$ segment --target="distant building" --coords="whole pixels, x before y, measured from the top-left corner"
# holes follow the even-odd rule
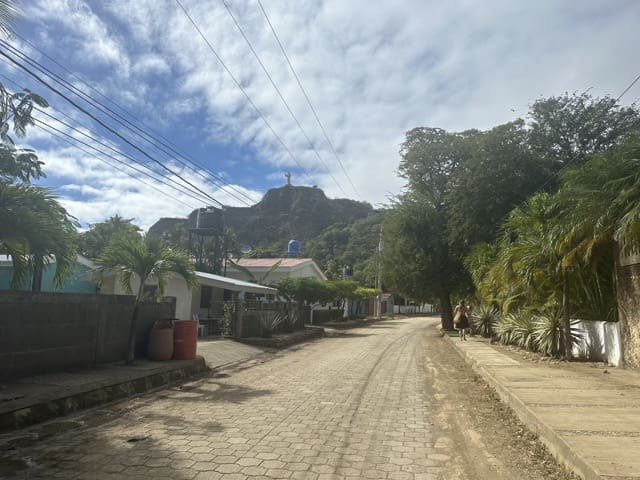
[[[242,258],[233,260],[233,262],[243,268],[237,270],[230,262],[227,266],[226,273],[226,277],[247,281],[259,281],[264,284],[276,284],[281,280],[287,278],[311,277],[321,281],[326,281],[327,279],[323,272],[311,258]],[[272,272],[268,273],[279,261],[280,263]]]

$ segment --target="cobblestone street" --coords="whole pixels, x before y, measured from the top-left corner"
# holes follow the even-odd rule
[[[16,458],[26,459],[29,466],[14,478],[124,479],[212,479],[277,478],[308,479],[440,479],[473,478],[452,456],[453,438],[447,434],[447,420],[434,412],[442,410],[443,395],[436,392],[438,374],[429,359],[426,344],[427,330],[435,336],[435,320],[422,318],[394,320],[338,333],[333,337],[295,347],[262,364],[217,375],[89,412],[75,418],[58,420],[57,424],[78,423],[67,431],[16,449]]]

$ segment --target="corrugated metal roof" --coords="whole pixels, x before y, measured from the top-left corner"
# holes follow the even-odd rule
[[[221,288],[232,291],[238,291],[254,293],[271,294],[277,294],[277,289],[250,282],[243,281],[208,273],[196,271],[196,275],[201,285]]]

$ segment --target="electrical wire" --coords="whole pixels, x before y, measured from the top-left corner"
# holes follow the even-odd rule
[[[25,38],[17,34],[15,35],[36,50],[72,77],[77,79],[88,88],[133,119],[138,125],[130,121],[126,118],[65,80],[33,59],[29,59],[44,69],[51,75],[55,75],[59,82],[63,82],[78,95],[90,103],[97,104],[102,108],[118,118],[116,121],[127,124],[132,128],[141,133],[139,135],[157,148],[156,142],[168,149],[171,153],[164,149],[159,149],[170,156],[177,155],[176,160],[199,175],[206,180],[210,181],[224,192],[247,206],[251,206],[255,200],[213,172],[196,161],[174,144],[147,125],[126,109],[91,85],[87,81],[75,74]],[[221,185],[212,180],[202,173],[203,170],[214,179],[223,184]],[[181,158],[199,169],[195,169],[180,161]],[[243,197],[240,198],[227,190],[227,187]]]
[[[315,147],[312,141],[302,126],[300,122],[290,107],[279,88],[278,88],[271,75],[260,58],[250,41],[225,0],[222,0],[223,5],[250,49],[268,79],[289,113],[295,122],[311,148],[320,162],[326,168],[329,175],[334,182],[346,197],[347,194],[340,183],[336,180],[328,166]]]
[[[35,122],[39,122],[62,135],[66,136],[83,145],[96,151],[96,152],[109,157],[128,167],[169,187],[202,203],[206,203],[206,200],[185,189],[183,185],[168,177],[164,177],[150,169],[147,165],[139,161],[133,157],[125,153],[120,151],[84,132],[57,118],[39,109],[38,110],[40,113],[63,125],[78,134],[83,136],[115,153],[131,160],[135,163],[155,174],[161,176],[161,178],[156,177],[148,173],[135,168],[130,164],[122,160],[117,159],[114,155],[105,152],[96,147],[58,129],[38,119]],[[170,183],[165,182],[162,178],[166,178]]]
[[[115,156],[77,138],[38,119],[33,120],[56,132],[58,138],[67,137],[63,139],[68,143],[72,141],[79,143],[93,150],[99,154],[106,156],[116,161],[126,167],[130,168],[139,173],[171,188],[182,194],[190,197],[201,203],[207,203],[207,200],[197,196],[192,192],[185,189],[184,185],[180,184],[170,177],[165,177],[160,173],[153,170],[150,166],[130,155],[118,149],[116,144],[109,145],[106,140],[102,141],[89,134],[80,130],[52,115],[38,107],[33,108],[41,114],[42,114],[63,125],[74,132],[87,138],[93,142],[111,151],[132,161],[148,171],[148,172],[143,171],[124,161],[115,157]],[[0,76],[19,88],[16,82],[1,73]],[[58,112],[69,119],[71,117],[63,112]],[[167,181],[174,184],[167,183]],[[86,153],[86,150],[82,150]]]
[[[199,188],[163,163],[152,156],[140,147],[127,138],[83,107],[46,81],[37,74],[27,67],[11,57],[5,52],[0,49],[0,55],[8,59],[13,64],[50,90],[65,100],[81,112],[93,120],[105,129],[150,160],[155,163],[168,172],[174,175],[186,184],[203,194],[209,199],[216,203],[223,209],[224,205],[216,199]]]
[[[339,157],[337,152],[326,131],[306,91],[303,86],[301,81],[291,61],[264,8],[260,0],[256,0],[269,26],[271,31],[277,42],[297,83],[311,110],[324,136],[334,155],[344,174],[348,180],[351,186],[359,198],[362,198],[347,172],[342,162]]]
[[[78,146],[77,143],[84,143],[70,136],[72,140],[63,137],[69,135],[44,122],[36,119],[36,127],[40,128],[43,131],[69,144],[73,147],[89,155],[99,161],[106,164],[111,167],[156,191],[193,210],[197,208],[162,190],[156,186],[126,171],[120,169],[115,165],[106,160],[95,156],[90,152],[82,147]],[[119,162],[124,164],[125,166],[145,175],[149,175],[126,163],[121,161],[114,157],[113,158]],[[98,152],[102,155],[108,155],[103,152]],[[159,181],[159,180],[154,178],[154,180]]]
[[[187,10],[179,0],[175,0],[175,1],[199,35],[232,79],[235,84],[245,97],[254,110],[262,120],[289,156],[298,166],[301,170],[305,170],[296,157],[287,146],[282,139],[268,121],[262,112],[253,101],[246,91],[230,70],[193,19]]]
[[[74,93],[90,105],[95,108],[101,113],[105,114],[110,118],[130,129],[129,127],[109,113],[97,106],[95,100],[65,80],[36,61],[16,50],[11,47],[16,55],[22,57],[25,61],[52,78],[69,91]],[[133,131],[134,134],[149,143],[157,150],[161,151],[170,158],[173,158],[171,154],[164,149],[159,147],[153,142],[141,135],[137,132]],[[212,182],[215,186],[222,189],[226,193],[240,201],[249,207],[250,204],[227,191],[220,185],[213,181]],[[208,181],[212,181],[199,171],[188,166],[185,162],[175,159],[180,163],[201,176]],[[128,124],[129,122],[125,119]]]
[[[620,100],[635,84],[636,83],[640,80],[640,73],[624,90],[616,99],[616,102]]]

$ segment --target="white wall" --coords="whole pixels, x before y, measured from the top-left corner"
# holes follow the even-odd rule
[[[198,292],[197,299],[192,299],[192,292],[187,286],[185,280],[176,275],[172,275],[165,289],[164,295],[168,297],[176,297],[176,318],[182,320],[190,320],[193,312],[197,314],[198,310],[192,310],[192,303],[196,301],[198,302],[197,306],[199,307],[199,287],[195,287]],[[124,295],[128,294],[122,288],[119,280],[116,280],[115,276],[105,278],[101,288],[101,294],[109,294]],[[131,283],[133,292],[136,292],[140,281],[136,277]],[[153,282],[148,282],[149,285],[154,284]]]
[[[581,337],[572,350],[573,355],[579,358],[592,361],[599,361],[606,362],[612,365],[620,366],[622,361],[621,344],[619,322],[589,321],[577,321],[571,324],[577,331]]]

